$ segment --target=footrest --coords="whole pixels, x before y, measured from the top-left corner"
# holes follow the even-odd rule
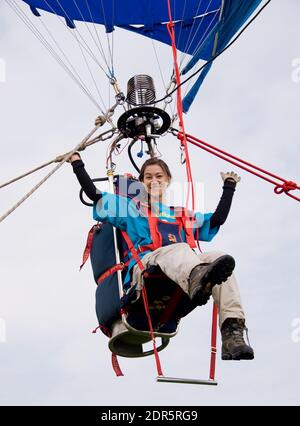
[[[190,384],[207,385],[214,386],[218,385],[218,382],[214,380],[208,379],[210,380],[187,379],[189,378],[179,378],[163,376],[158,376],[156,379],[157,382],[173,383]]]

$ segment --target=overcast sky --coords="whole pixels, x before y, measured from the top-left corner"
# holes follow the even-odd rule
[[[212,243],[202,245],[204,250],[220,250],[232,254],[236,260],[236,275],[241,289],[251,344],[255,351],[255,361],[225,362],[220,359],[220,335],[217,369],[218,387],[155,383],[155,363],[153,357],[134,360],[119,358],[125,377],[116,378],[111,368],[107,337],[90,333],[97,323],[94,307],[95,286],[89,264],[78,274],[87,232],[93,223],[90,210],[78,200],[78,184],[69,164],[65,166],[0,225],[1,292],[0,303],[0,405],[11,405],[300,405],[300,368],[299,203],[284,195],[275,195],[272,185],[237,169],[241,176],[229,218]],[[299,182],[300,92],[300,3],[296,0],[273,0],[264,12],[231,49],[216,61],[186,119],[188,132],[288,179]],[[99,112],[7,5],[5,1],[0,0],[0,124],[1,156],[0,183],[71,149],[89,133]],[[195,311],[182,322],[178,335],[160,355],[165,375],[206,379],[208,375],[211,309],[209,305]],[[115,64],[121,87],[135,73],[153,74],[160,89],[160,74],[151,43],[118,29],[115,33]],[[232,170],[232,166],[192,147],[190,153],[195,182],[204,182],[204,194],[197,202],[207,212],[214,211],[221,193],[220,171]],[[45,170],[1,190],[0,216],[29,190],[49,170]],[[185,181],[177,140],[168,135],[159,142],[159,148],[172,170],[175,183]],[[68,31],[53,18],[43,13],[43,18],[70,54],[97,97],[96,90],[70,41]],[[93,177],[105,176],[105,142],[82,153],[87,169]],[[167,78],[172,62],[171,49],[157,46],[162,71]],[[118,172],[133,171],[125,152],[117,159]],[[104,98],[108,102],[107,87],[100,75],[98,83]]]

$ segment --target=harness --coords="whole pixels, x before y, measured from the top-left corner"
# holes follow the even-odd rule
[[[136,249],[126,231],[122,231],[123,241],[122,240],[123,250],[122,262],[114,265],[109,268],[100,275],[97,280],[97,284],[99,284],[105,279],[119,270],[123,270],[128,267],[130,261],[129,254],[133,252],[133,248],[138,254],[148,251],[153,251],[164,246],[176,243],[183,242],[182,232],[184,232],[186,242],[188,243],[191,248],[195,248],[196,246],[193,230],[195,219],[191,212],[184,208],[180,207],[173,207],[169,208],[174,212],[176,222],[167,222],[154,215],[149,206],[143,203],[142,210],[147,218],[152,242],[153,243],[143,246],[139,245]],[[86,245],[84,250],[82,263],[79,269],[81,269],[89,258],[95,232],[100,228],[99,224],[92,226],[88,234]]]
[[[139,245],[136,249],[137,253],[141,253],[149,250],[153,251],[161,247],[176,243],[184,242],[182,236],[184,232],[185,242],[187,242],[191,248],[196,248],[195,238],[193,232],[195,221],[194,214],[183,207],[169,207],[174,214],[175,222],[169,222],[162,219],[155,215],[148,205],[140,203],[141,204],[140,209],[144,214],[147,219],[152,243],[144,246]],[[125,259],[128,254],[127,249],[123,254]],[[121,232],[124,236],[125,231]]]

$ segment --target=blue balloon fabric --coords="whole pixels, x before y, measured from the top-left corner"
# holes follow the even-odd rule
[[[81,21],[97,23],[105,26],[107,32],[112,32],[116,26],[162,42],[170,45],[171,44],[166,25],[169,20],[167,2],[166,0],[23,0],[30,6],[33,13],[37,15],[39,9],[64,17],[69,27],[75,27],[76,23],[73,21]],[[201,41],[207,36],[209,29],[213,29],[215,25],[218,21],[222,0],[171,0],[172,16],[175,23],[175,29],[177,36],[177,48],[181,51],[192,55]],[[207,57],[209,57],[209,48],[208,46]]]
[[[262,1],[260,0],[170,0],[172,15],[175,26],[176,45],[178,50],[191,55],[191,59],[183,71],[185,73],[192,69],[199,60],[209,60],[229,43],[232,38]],[[167,27],[169,20],[167,0],[21,0],[29,5],[31,10],[36,16],[40,16],[40,9],[64,18],[68,27],[76,28],[76,21],[82,21],[95,23],[103,25],[108,33],[112,32],[116,27],[121,28],[166,44],[171,46],[171,42]],[[197,93],[210,67],[207,67],[186,96],[183,102],[185,112],[187,112]]]

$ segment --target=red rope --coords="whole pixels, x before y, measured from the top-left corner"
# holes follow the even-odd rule
[[[174,23],[172,17],[170,0],[167,0],[168,4],[169,24],[168,22],[167,27],[171,41],[173,55],[175,74],[176,78],[177,90],[177,111],[179,119],[179,125],[182,130],[181,144],[184,149],[186,160],[186,169],[188,181],[188,190],[186,203],[186,207],[188,210],[188,206],[190,191],[192,192],[192,209],[194,212],[195,206],[195,199],[194,186],[189,155],[187,141],[187,136],[185,130],[183,116],[182,96],[181,89],[181,81],[180,72],[177,59],[177,54],[176,41],[174,27]],[[200,229],[196,228],[196,240],[198,249],[202,253],[199,241],[199,230]]]
[[[187,142],[188,141],[188,136],[185,131],[184,123],[183,118],[183,111],[181,89],[181,84],[180,73],[177,58],[176,40],[175,37],[174,25],[172,17],[170,0],[167,0],[168,4],[169,19],[169,23],[167,24],[167,28],[171,39],[174,63],[175,74],[177,87],[177,110],[179,121],[179,126],[181,130],[180,137],[181,144],[184,149],[186,160],[186,167],[188,182],[188,191],[186,203],[186,208],[188,209],[189,196],[190,192],[190,187],[192,194],[192,210],[195,211],[195,203],[194,188]],[[216,346],[217,324],[217,311],[214,304],[213,318],[212,329],[212,348],[211,357],[210,374],[210,378],[214,378],[215,373],[216,355]],[[199,229],[197,226],[196,231],[196,235],[197,245],[200,252],[202,252],[199,242]],[[212,351],[214,346],[214,352]]]
[[[153,329],[152,322],[149,310],[148,300],[146,290],[144,285],[142,289],[142,294],[144,305],[145,310],[148,321],[150,333],[153,345],[153,349],[156,363],[157,371],[157,372],[159,376],[163,376],[163,374],[159,357],[158,352],[156,346],[155,338]],[[137,252],[130,238],[126,232],[122,231],[122,235],[125,240],[130,251],[133,257],[137,263],[141,271],[145,271],[145,268],[140,258],[139,257]]]
[[[148,321],[150,332],[151,338],[153,343],[153,347],[156,364],[157,370],[157,372],[159,376],[163,376],[160,360],[156,346],[156,344],[152,323],[151,316],[150,316],[148,300],[145,285],[144,285],[142,289],[142,293],[145,310]]]
[[[238,167],[266,181],[267,181],[275,186],[274,191],[277,195],[278,194],[284,193],[295,200],[300,201],[300,198],[294,195],[289,193],[289,191],[294,190],[300,190],[300,186],[296,183],[292,181],[287,181],[287,180],[268,171],[259,167],[240,158],[231,154],[197,138],[191,135],[186,134],[185,137],[188,142]],[[180,140],[184,137],[182,132],[179,132],[177,136]],[[277,181],[273,180],[277,178]]]
[[[215,378],[216,361],[217,345],[217,325],[218,311],[217,306],[214,302],[213,306],[212,321],[211,346],[211,350],[210,367],[210,373],[209,378],[212,380],[216,379]]]
[[[175,34],[174,27],[174,23],[172,17],[171,7],[170,0],[167,0],[168,7],[169,21],[167,28],[171,41],[172,50],[173,54],[174,66],[177,89],[177,110],[179,121],[179,126],[182,131],[183,136],[181,140],[181,145],[184,150],[186,161],[186,168],[188,183],[188,191],[186,203],[186,207],[188,210],[188,204],[189,200],[190,192],[192,193],[192,210],[194,210],[195,199],[194,196],[194,186],[193,181],[190,161],[186,136],[183,117],[182,95],[181,92],[181,83],[180,72],[177,59],[177,52]]]

